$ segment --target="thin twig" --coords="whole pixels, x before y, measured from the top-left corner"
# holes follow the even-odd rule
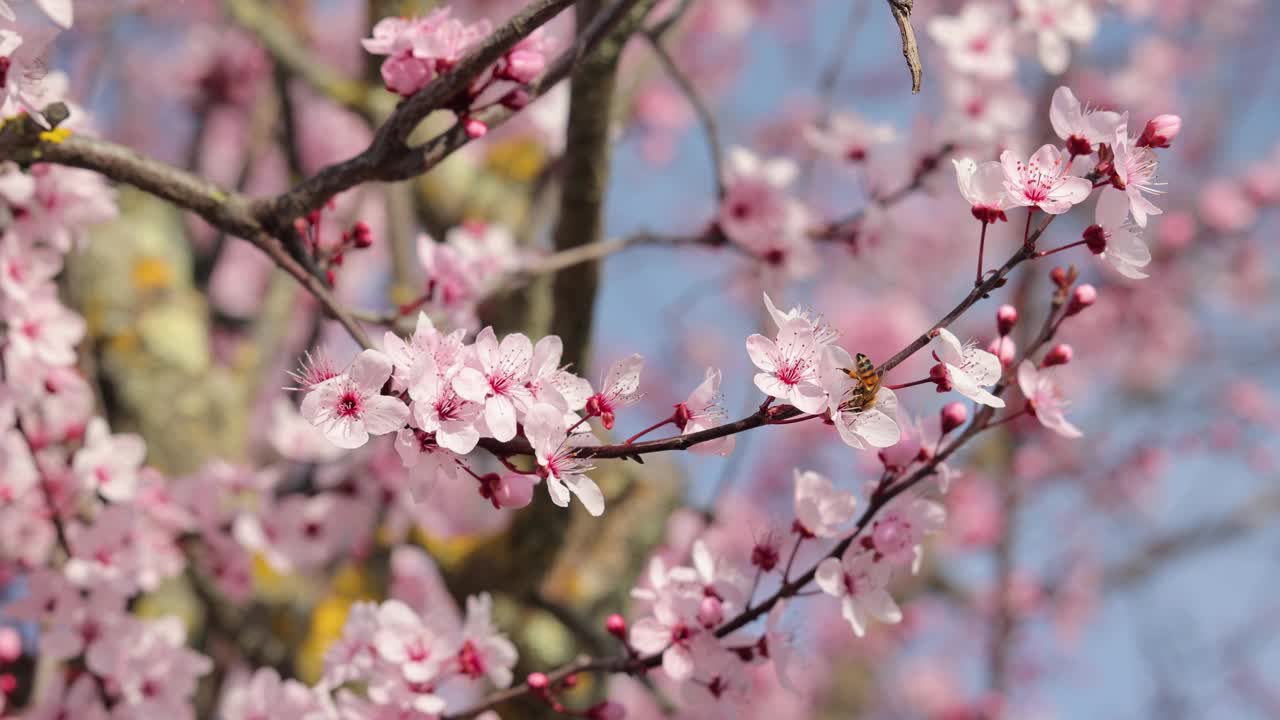
[[[701,94],[688,76],[679,66],[664,46],[660,36],[651,31],[644,35],[669,76],[679,88],[699,118],[702,125],[711,164],[711,170],[717,197],[722,199],[725,194],[725,185],[723,177],[723,158],[717,123]]]

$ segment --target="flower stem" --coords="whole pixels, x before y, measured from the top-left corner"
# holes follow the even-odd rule
[[[1054,254],[1074,247],[1087,244],[1087,241],[1082,239],[1051,250],[1038,252],[1033,256],[1039,258]]]
[[[624,444],[630,444],[641,437],[651,432],[668,424],[675,422],[675,416],[673,415],[644,429],[635,434],[624,441]]]
[[[1033,244],[1031,240],[1031,227],[1035,209],[1034,207],[1028,209],[1028,214],[1026,224],[1024,230],[1024,246],[1028,248],[1032,247]]]
[[[935,382],[930,378],[927,377],[919,380],[895,385],[887,385],[885,389],[896,390],[928,383]]]
[[[976,274],[974,283],[975,287],[981,285],[982,281],[984,258],[985,238],[989,223],[984,220],[982,224]]]

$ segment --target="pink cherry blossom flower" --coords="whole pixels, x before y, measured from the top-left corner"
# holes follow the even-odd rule
[[[280,499],[257,513],[242,513],[234,520],[234,536],[243,546],[262,555],[271,567],[280,572],[289,572],[316,568],[331,559],[345,538],[344,529],[343,503],[335,494],[327,493],[311,496],[291,495]]]
[[[379,627],[379,613],[377,604],[369,602],[356,602],[348,610],[341,636],[331,644],[325,653],[323,679],[326,686],[335,687],[368,677],[377,658],[373,639]]]
[[[110,717],[104,707],[94,678],[89,673],[83,673],[68,685],[67,673],[54,672],[50,674],[48,685],[43,691],[40,701],[25,711],[22,717],[26,720],[65,720],[72,718],[79,720],[106,720]]]
[[[681,697],[695,717],[742,717],[751,700],[752,679],[742,661],[713,637],[704,633],[694,638],[691,643],[691,653],[695,670],[690,680],[681,685]]]
[[[841,528],[853,519],[856,509],[856,497],[851,493],[834,488],[830,479],[814,471],[801,471],[797,469],[794,473],[794,509],[797,523],[808,535],[826,538],[838,537]]]
[[[1150,147],[1140,147],[1128,136],[1126,129],[1120,128],[1115,137],[1114,152],[1115,184],[1124,191],[1129,201],[1131,214],[1139,227],[1146,227],[1149,216],[1162,214],[1162,210],[1151,202],[1145,195],[1159,193],[1155,179],[1158,163],[1155,153]]]
[[[552,405],[536,403],[527,415],[525,422],[525,434],[534,450],[540,476],[546,480],[548,492],[553,502],[561,507],[568,507],[571,493],[576,495],[591,515],[598,516],[604,512],[604,497],[598,486],[585,473],[593,469],[588,463],[576,457],[565,427],[563,414]]]
[[[961,194],[970,205],[973,216],[982,222],[991,223],[998,221],[1008,221],[1004,210],[1013,203],[1005,189],[1004,181],[1005,177],[1002,165],[994,161],[985,162],[980,165],[970,158],[953,159],[953,161]]]
[[[49,283],[62,270],[62,259],[60,254],[51,249],[33,245],[22,240],[15,232],[4,232],[0,240],[0,297],[6,297],[16,303],[24,303],[31,299],[41,287]]]
[[[763,299],[766,309],[780,330],[789,319],[798,318],[804,320],[810,327],[818,344],[824,347],[832,344],[839,336],[839,332],[820,314],[798,306],[785,311],[780,310],[773,302],[767,292],[764,292]]]
[[[336,446],[327,440],[323,432],[317,427],[303,418],[293,404],[285,397],[278,397],[272,405],[271,419],[268,440],[272,448],[282,457],[292,461],[323,464],[336,460],[343,455],[343,449]]]
[[[1013,49],[1013,37],[1007,12],[996,4],[975,2],[965,4],[958,16],[938,15],[928,22],[928,33],[946,52],[947,61],[957,70],[963,73],[991,77],[1010,77],[1014,72],[1016,65]]]
[[[441,479],[452,480],[458,476],[457,454],[439,445],[435,435],[421,430],[404,428],[397,432],[395,448],[404,466],[411,470],[409,488],[411,494],[415,501],[425,502]]]
[[[393,697],[404,690],[403,683],[407,681],[417,686],[428,687],[441,671],[444,664],[458,651],[444,631],[419,615],[399,600],[389,600],[379,606],[377,616],[378,627],[373,636],[373,644],[378,660],[394,668],[393,677],[380,679],[376,672],[373,682],[384,695]],[[441,713],[446,705],[443,699],[428,691],[414,694],[413,706],[422,712]],[[375,687],[371,687],[371,698],[376,699]]]
[[[4,473],[0,474],[0,508],[9,505],[35,487],[38,477],[37,468],[22,433],[14,427],[0,433],[0,467],[4,467]]]
[[[99,417],[90,421],[86,432],[84,445],[76,454],[73,461],[73,469],[83,485],[91,491],[96,491],[109,501],[122,502],[132,499],[136,493],[139,469],[146,454],[145,444],[140,435],[129,433],[112,435],[105,421]]]
[[[516,437],[517,409],[522,410],[530,404],[531,396],[525,385],[529,378],[533,347],[528,337],[520,333],[509,334],[499,343],[492,328],[487,327],[477,335],[474,346],[475,352],[473,366],[461,368],[452,380],[452,387],[462,399],[483,404],[483,420],[488,434],[500,441],[504,442]]]
[[[1101,193],[1096,206],[1095,218],[1096,224],[1085,230],[1085,237],[1091,249],[1100,244],[1104,249],[1098,254],[1121,274],[1134,280],[1149,277],[1140,269],[1150,264],[1152,257],[1147,245],[1140,236],[1140,230],[1129,221],[1130,202],[1126,194],[1105,188]]]
[[[547,403],[563,410],[570,422],[576,422],[577,416],[571,414],[584,408],[589,398],[593,393],[588,381],[568,371],[561,366],[563,342],[558,336],[551,335],[541,338],[534,346],[529,378],[525,385],[530,393],[533,403]]]
[[[463,675],[472,679],[488,678],[496,687],[509,687],[512,680],[512,670],[518,658],[515,646],[497,630],[492,620],[492,599],[487,592],[476,596],[467,597],[466,618],[461,632],[460,645],[456,655],[456,661]]]
[[[932,342],[932,351],[936,359],[945,366],[948,378],[954,390],[974,402],[996,408],[1005,407],[1005,401],[983,388],[998,382],[1003,373],[999,358],[971,343],[963,346],[956,336],[945,328],[939,328]]]
[[[675,407],[676,426],[681,430],[681,434],[690,434],[717,427],[723,423],[726,413],[721,405],[722,397],[720,392],[721,370],[707,367],[704,379],[690,394],[686,400]],[[698,444],[689,448],[690,452],[716,454],[725,456],[732,452],[736,444],[736,436],[731,435]]]
[[[820,377],[828,398],[827,411],[841,438],[848,445],[856,449],[865,449],[869,447],[884,448],[896,445],[901,437],[901,429],[898,422],[898,401],[895,393],[886,387],[879,388],[873,401],[869,405],[853,404],[848,403],[860,383],[848,376],[844,369],[854,367],[854,361],[847,351],[837,346],[829,346],[823,354]]]
[[[1054,378],[1052,370],[1038,370],[1030,360],[1023,360],[1018,369],[1018,381],[1020,389],[1030,405],[1035,416],[1043,426],[1066,438],[1079,438],[1084,434],[1064,417],[1064,413],[1069,404],[1063,398],[1061,391]]]
[[[455,388],[454,378],[464,370],[459,367],[442,375],[431,356],[421,357],[415,366],[416,375],[409,388],[409,394],[413,401],[413,417],[419,428],[425,432],[434,434],[437,444],[460,455],[470,453],[475,447],[481,435],[475,424],[486,406],[463,398]]]
[[[815,580],[821,590],[827,594],[840,599],[842,615],[859,638],[865,635],[868,617],[890,624],[896,624],[902,620],[902,614],[887,589],[891,574],[890,568],[886,563],[876,562],[870,552],[846,552],[843,559],[826,558],[818,566]]]
[[[35,192],[36,184],[35,179],[29,174],[23,171],[17,164],[10,161],[0,162],[0,199],[11,206],[18,207],[26,206]]]
[[[617,411],[638,401],[643,396],[639,391],[640,375],[644,365],[643,357],[637,353],[613,363],[601,382],[601,389],[587,400],[585,408],[589,415],[600,417],[603,425],[607,429],[612,429]]]
[[[913,574],[918,573],[923,557],[922,541],[925,536],[938,532],[944,525],[946,518],[945,508],[934,502],[923,498],[900,495],[876,519],[871,528],[870,539],[878,559],[882,558],[892,564],[909,564]]]
[[[966,146],[976,142],[984,146],[993,143],[1003,143],[1026,128],[1031,114],[1031,103],[1021,88],[1009,79],[961,75],[948,78],[944,88],[947,102],[947,110],[941,124],[947,136],[955,138]]]
[[[1026,164],[1018,160],[1013,151],[1007,150],[1002,153],[1000,160],[1005,173],[1005,187],[1013,206],[1037,207],[1049,214],[1060,214],[1088,198],[1092,190],[1092,184],[1084,178],[1065,175],[1066,168],[1060,149],[1047,143],[1037,151]]]
[[[529,83],[538,77],[546,67],[548,57],[554,52],[558,43],[543,27],[538,27],[535,31],[524,38],[505,54],[498,67],[498,76],[519,83]]]
[[[395,393],[407,390],[412,383],[418,361],[424,357],[429,357],[434,363],[439,373],[447,373],[462,361],[465,329],[459,328],[446,335],[438,331],[427,313],[419,312],[414,332],[407,342],[394,332],[387,332],[384,337],[383,349],[394,365],[392,388]]]
[[[362,351],[343,374],[314,387],[304,398],[300,409],[302,416],[320,428],[330,442],[341,448],[352,449],[360,447],[367,443],[370,435],[381,435],[397,431],[407,422],[410,412],[408,406],[398,399],[382,395],[381,391],[392,373],[392,364],[387,356],[375,350]]]
[[[56,661],[67,660],[92,650],[95,644],[106,638],[124,621],[126,596],[119,588],[104,584],[97,584],[79,590],[67,601],[59,603],[59,615],[45,626],[40,638],[40,650],[42,655]]]
[[[706,598],[712,598],[718,603],[722,604],[726,613],[743,609],[748,599],[748,579],[736,566],[722,558],[715,557],[703,540],[699,539],[694,544],[691,550],[691,558],[697,581],[701,586],[701,593],[705,602]],[[720,623],[718,621],[713,623],[703,622],[704,626],[711,627]]]
[[[1069,87],[1060,86],[1055,91],[1052,97],[1049,115],[1051,124],[1058,137],[1067,143],[1069,151],[1074,154],[1083,155],[1092,153],[1098,144],[1111,142],[1116,136],[1117,129],[1127,127],[1127,116],[1116,112],[1085,109]]]
[[[25,237],[44,241],[60,252],[65,252],[74,247],[82,247],[87,240],[87,229],[94,224],[115,218],[119,211],[114,198],[114,192],[101,174],[92,171],[52,164],[39,164],[31,167],[29,173],[35,181],[35,191],[29,202],[23,207],[25,214],[15,220],[14,227]]]
[[[46,128],[50,127],[42,114],[44,95],[41,85],[43,75],[36,52],[29,45],[24,48],[24,38],[16,32],[8,29],[0,29],[0,117],[6,117],[26,112],[42,126]]]
[[[185,627],[180,619],[171,616],[153,621],[129,620],[121,624],[121,631],[110,633],[105,640],[91,648],[86,658],[89,669],[106,680],[109,687],[113,688],[118,700],[115,710],[117,717],[156,718],[193,718],[191,704],[199,677],[209,672],[213,665],[209,659],[185,647]]]
[[[864,161],[873,148],[893,142],[896,137],[896,131],[892,125],[871,123],[854,112],[838,112],[833,114],[827,127],[807,126],[804,131],[805,140],[819,152],[838,160],[855,163]]]
[[[1097,21],[1086,0],[1017,0],[1020,29],[1034,33],[1036,37],[1038,54],[1042,64],[1049,73],[1056,75],[1065,71],[1070,61],[1070,41],[1083,45],[1092,39],[1097,29]]]
[[[234,678],[227,683],[219,708],[219,717],[223,720],[260,720],[270,717],[305,719],[311,717],[320,717],[321,705],[315,691],[294,679],[282,679],[274,668],[266,667],[258,669],[251,677]]]
[[[700,593],[690,592],[686,589],[675,591],[668,588],[658,598],[652,608],[653,617],[644,617],[632,624],[629,635],[629,642],[638,651],[646,654],[661,653],[663,670],[675,681],[684,681],[693,675],[695,662],[692,651],[693,640],[704,632],[702,625],[697,618],[702,597]]]
[[[820,347],[812,326],[806,319],[795,317],[780,325],[776,341],[759,334],[752,334],[746,341],[747,352],[755,366],[761,370],[754,378],[755,386],[767,395],[789,403],[805,413],[819,413],[827,403],[827,394],[819,380],[821,360]]]
[[[45,285],[24,303],[12,306],[7,320],[8,330],[7,336],[11,352],[19,356],[35,359],[53,366],[66,366],[74,364],[76,360],[75,347],[84,337],[86,326],[82,317],[65,307],[57,300],[52,285]]]
[[[796,176],[798,169],[794,163],[785,159],[763,160],[745,149],[736,147],[731,150],[724,171],[725,193],[718,210],[717,223],[725,236],[771,266],[782,268],[788,275],[797,277],[812,272],[816,265],[812,243],[807,234],[808,214],[801,205],[787,194],[787,187]]]

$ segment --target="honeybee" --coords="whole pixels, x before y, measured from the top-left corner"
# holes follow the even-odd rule
[[[870,358],[866,354],[858,353],[855,358],[855,368],[842,368],[843,372],[859,383],[851,391],[849,396],[844,403],[846,407],[856,410],[865,410],[874,404],[876,396],[881,384],[881,378]]]

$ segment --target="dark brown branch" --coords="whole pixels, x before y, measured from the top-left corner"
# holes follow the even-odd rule
[[[910,20],[914,0],[888,0],[888,4],[900,31],[903,54],[912,78],[912,93],[919,93],[921,88],[922,68],[913,27]]]

